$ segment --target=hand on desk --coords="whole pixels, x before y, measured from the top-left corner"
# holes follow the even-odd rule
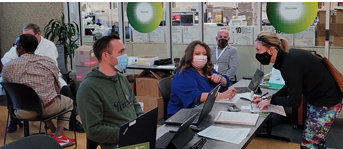
[[[263,98],[256,96],[255,96],[252,101],[252,102],[256,104],[256,107],[260,108],[260,110],[266,109],[270,104],[270,100],[263,100]]]
[[[231,99],[237,94],[237,90],[234,88],[229,88],[229,89],[222,93],[219,93],[219,99]]]

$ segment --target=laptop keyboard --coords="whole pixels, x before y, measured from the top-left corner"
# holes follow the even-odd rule
[[[235,87],[235,88],[239,94],[240,93],[250,92],[249,88],[247,87]]]
[[[156,148],[159,149],[165,149],[168,145],[175,134],[176,133],[172,133],[168,132],[164,134],[162,136],[156,140]]]
[[[177,120],[183,123],[196,113],[198,112],[199,114],[198,114],[193,122],[197,122],[199,118],[200,117],[200,113],[202,109],[192,109],[190,113],[186,116],[183,118],[179,118],[181,119]]]

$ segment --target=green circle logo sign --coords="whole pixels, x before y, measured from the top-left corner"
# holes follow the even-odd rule
[[[130,24],[133,28],[139,32],[144,33],[148,33],[153,31],[158,27],[161,22],[163,15],[163,11],[162,6],[160,2],[129,2],[127,6],[127,14],[128,20]]]
[[[270,22],[275,28],[276,29],[284,33],[290,33],[288,34],[298,33],[305,30],[306,29],[313,23],[317,14],[318,9],[318,5],[317,2],[268,2],[267,5],[267,15]]]

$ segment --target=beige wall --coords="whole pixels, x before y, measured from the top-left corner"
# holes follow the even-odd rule
[[[1,18],[0,25],[0,43],[1,57],[9,50],[17,37],[22,34],[22,28],[25,24],[30,23],[35,23],[41,27],[42,33],[46,24],[52,19],[59,19],[63,10],[63,2],[31,2],[27,3],[19,2],[0,2],[0,20]]]

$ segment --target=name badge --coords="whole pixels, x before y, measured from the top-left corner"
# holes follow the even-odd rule
[[[219,68],[218,64],[214,64],[214,68],[218,73],[218,66]]]

